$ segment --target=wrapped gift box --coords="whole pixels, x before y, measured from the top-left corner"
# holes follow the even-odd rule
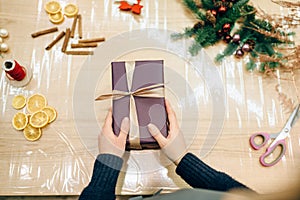
[[[147,126],[150,123],[155,124],[166,138],[167,134],[167,116],[165,108],[164,89],[164,83],[163,60],[150,60],[148,61],[137,61],[115,62],[111,62],[112,76],[113,104],[113,129],[115,134],[119,135],[121,122],[124,117],[129,117],[131,124],[130,130],[126,146],[126,150],[139,149],[155,149],[160,148],[158,144],[148,131]],[[115,95],[121,93],[123,95]]]

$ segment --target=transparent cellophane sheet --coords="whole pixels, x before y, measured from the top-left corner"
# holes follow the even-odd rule
[[[45,2],[39,1],[24,2],[12,1],[0,5],[0,26],[9,30],[10,36],[7,40],[11,50],[0,58],[2,62],[6,59],[14,59],[33,69],[33,78],[26,87],[18,88],[9,85],[2,70],[0,83],[1,99],[0,137],[1,171],[0,195],[78,195],[91,179],[94,160],[97,153],[97,134],[85,133],[91,143],[85,142],[83,133],[79,133],[74,116],[74,93],[76,82],[83,67],[93,59],[83,56],[68,56],[61,53],[62,41],[53,47],[51,51],[45,51],[44,47],[55,38],[53,34],[34,39],[29,36],[34,31],[53,26],[49,21],[47,15],[43,9]],[[292,111],[285,102],[291,100],[295,106],[299,101],[300,70],[292,72],[276,71],[277,78],[246,70],[244,64],[247,58],[237,60],[232,57],[224,60],[221,65],[211,66],[217,68],[223,84],[225,109],[224,123],[217,139],[209,149],[205,155],[201,154],[211,126],[214,122],[212,115],[214,107],[212,103],[212,95],[202,74],[187,60],[166,51],[155,49],[138,49],[116,57],[111,61],[132,60],[164,60],[166,89],[165,94],[177,115],[179,124],[185,127],[182,131],[191,152],[198,156],[215,169],[225,172],[249,187],[261,193],[267,193],[283,190],[297,181],[299,168],[299,149],[300,123],[296,124],[287,140],[287,152],[281,161],[273,167],[262,167],[259,163],[259,157],[264,150],[254,151],[249,144],[249,136],[255,132],[279,132]],[[89,38],[103,36],[109,39],[123,32],[144,28],[155,28],[182,31],[183,28],[196,22],[194,18],[179,1],[154,1],[146,0],[142,2],[144,6],[141,17],[127,12],[120,12],[117,4],[112,1],[90,2],[81,0],[76,2],[84,19],[84,37]],[[170,191],[189,186],[175,174],[175,167],[158,151],[131,151],[131,158],[120,174],[117,185],[117,194],[150,194],[162,189]],[[49,104],[57,110],[58,115],[56,121],[44,129],[41,139],[35,142],[26,141],[21,131],[14,130],[11,124],[12,116],[19,111],[11,107],[12,98],[17,94],[22,94],[28,97],[35,93],[45,94]],[[93,97],[111,91],[111,79],[110,66],[105,64],[95,86]],[[111,105],[111,101],[93,102],[94,117],[96,121],[99,133],[107,111]],[[206,49],[204,53],[197,55],[198,60],[212,59],[224,47],[220,43],[218,46]],[[172,84],[179,77],[185,84],[177,86],[188,96],[193,96],[192,100],[183,99],[173,91]],[[263,9],[276,12],[284,12],[278,6],[252,1]],[[190,116],[183,115],[185,108],[193,105],[197,113]],[[61,30],[71,26],[73,20],[66,18],[63,24],[57,26]],[[87,130],[91,119],[82,117],[81,122],[86,122]],[[63,7],[70,1],[59,1]],[[168,72],[173,72],[177,75],[173,78]],[[77,36],[70,41],[76,42]]]

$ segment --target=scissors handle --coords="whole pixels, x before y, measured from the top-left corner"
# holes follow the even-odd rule
[[[251,136],[250,139],[250,144],[253,149],[257,150],[264,146],[270,138],[270,135],[268,133],[260,132],[261,133],[256,133]],[[262,143],[256,143],[255,140],[256,137],[261,137],[263,139]]]
[[[271,147],[268,147],[266,151],[260,158],[260,162],[263,166],[268,167],[272,166],[279,162],[281,158],[282,158],[286,151],[286,146],[285,139],[281,139],[283,140],[278,140],[275,144],[270,146]],[[277,147],[281,147],[281,151],[277,158],[271,162],[267,162],[265,161],[266,157],[267,157],[274,152],[274,151]]]

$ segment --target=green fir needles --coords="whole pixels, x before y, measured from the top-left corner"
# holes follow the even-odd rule
[[[246,64],[248,71],[258,67],[260,71],[265,71],[265,69],[275,68],[281,65],[283,61],[279,61],[283,54],[276,52],[276,46],[284,44],[294,44],[290,39],[293,34],[284,32],[281,24],[275,22],[272,17],[261,10],[255,8],[249,4],[249,0],[183,0],[184,5],[193,13],[198,22],[191,27],[185,28],[184,32],[171,35],[173,39],[190,38],[194,38],[194,43],[190,46],[189,50],[192,55],[196,55],[200,49],[214,45],[221,41],[225,42],[227,45],[223,52],[217,55],[215,59],[216,62],[221,62],[223,58],[234,54],[236,58],[241,58],[247,53],[250,57],[250,61]],[[264,58],[263,60],[260,60],[260,54]]]

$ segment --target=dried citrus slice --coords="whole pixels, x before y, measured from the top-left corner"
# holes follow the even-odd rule
[[[53,122],[56,118],[57,114],[56,110],[52,107],[51,106],[47,106],[43,108],[42,111],[46,112],[49,118],[49,122],[47,123],[49,123]]]
[[[32,127],[29,123],[24,129],[23,131],[24,135],[25,138],[30,141],[34,141],[38,140],[41,136],[42,134],[42,130],[39,128]]]
[[[33,113],[42,109],[47,105],[47,101],[45,97],[43,95],[39,94],[35,94],[33,95],[28,98],[27,105],[27,110],[31,113]]]
[[[78,7],[74,4],[67,4],[64,8],[64,14],[68,17],[73,17],[77,15],[78,13]]]
[[[59,12],[61,11],[61,7],[59,3],[56,1],[49,1],[51,2],[47,2],[45,5],[45,8],[46,12],[50,14],[54,14]]]
[[[12,100],[12,104],[13,108],[14,108],[18,110],[22,108],[26,105],[26,97],[22,95],[16,95]]]
[[[21,112],[19,112],[15,114],[12,120],[12,124],[15,129],[18,130],[23,130],[26,126],[28,122],[28,120],[27,115]]]
[[[52,23],[57,24],[58,24],[64,21],[64,15],[60,12],[53,14],[49,14],[49,19]]]
[[[46,112],[39,110],[41,111],[38,111],[32,114],[30,118],[29,123],[30,125],[36,128],[41,128],[47,125],[48,124],[49,118]]]

